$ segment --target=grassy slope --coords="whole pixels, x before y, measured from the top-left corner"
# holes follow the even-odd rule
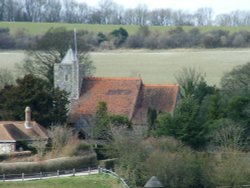
[[[17,188],[15,187],[22,188],[121,188],[121,187],[117,182],[117,180],[110,178],[112,177],[101,175],[90,175],[92,176],[74,177],[60,178],[41,180],[34,181],[14,182],[2,182],[0,183],[0,187],[9,188]]]
[[[30,34],[41,34],[47,31],[49,28],[54,27],[65,27],[70,30],[72,30],[75,28],[78,30],[86,30],[96,32],[100,32],[108,33],[112,31],[121,27],[125,28],[129,33],[129,34],[133,34],[134,33],[138,30],[139,26],[131,25],[110,25],[88,24],[79,24],[57,23],[42,23],[22,22],[0,22],[0,27],[9,27],[12,34],[16,33],[17,30],[23,28]],[[250,31],[250,27],[225,27],[209,26],[205,26],[203,27],[197,27],[203,32],[205,32],[217,29],[221,29],[230,31],[231,32],[237,32],[235,31],[245,30]],[[151,31],[152,30],[156,30],[162,32],[163,32],[176,27],[170,26],[172,27],[160,26],[150,26]],[[183,27],[185,30],[189,30],[193,28],[192,26],[185,26]]]
[[[195,67],[206,74],[206,79],[209,84],[216,84],[218,85],[221,78],[224,73],[230,71],[235,66],[244,64],[250,61],[250,49],[216,49],[212,50],[198,49],[178,49],[176,50],[157,50],[153,51],[147,50],[121,50],[102,52],[92,52],[91,57],[96,67],[96,71],[95,76],[116,77],[130,77],[141,76],[145,84],[146,83],[163,83],[176,83],[174,75],[183,67]],[[0,50],[0,68],[8,68],[14,71],[15,63],[21,62],[25,56],[22,51],[9,51],[1,52]]]

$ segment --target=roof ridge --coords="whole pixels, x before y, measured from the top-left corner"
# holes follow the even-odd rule
[[[139,77],[84,77],[85,80],[143,80]]]

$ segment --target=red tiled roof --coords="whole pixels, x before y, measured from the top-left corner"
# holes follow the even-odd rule
[[[99,78],[91,77],[89,78],[84,78],[83,81],[80,97],[79,99],[72,102],[70,110],[70,122],[76,122],[80,116],[88,117],[94,114],[97,106],[98,102],[103,101],[107,103],[108,111],[114,114],[125,115],[135,123],[138,124],[145,124],[147,119],[147,111],[149,107],[158,111],[167,112],[172,112],[175,108],[177,97],[178,97],[179,87],[178,85],[143,85],[141,78]]]
[[[157,111],[165,112],[169,112],[171,113],[174,109],[175,108],[177,99],[178,99],[179,87],[178,85],[144,85],[144,86],[141,92],[141,98],[140,103],[138,103],[137,109],[133,118],[133,122],[136,124],[146,124],[147,116],[147,112],[149,108],[154,109]]]
[[[48,139],[47,133],[45,129],[33,120],[30,125],[31,128],[27,129],[24,125],[24,121],[0,121],[0,141],[3,142],[13,142],[23,140],[31,140],[44,139]]]
[[[91,77],[89,78],[84,78],[83,80],[80,97],[78,100],[73,101],[71,106],[70,113],[70,120],[74,122],[79,116],[83,115],[87,115],[94,114],[97,106],[98,102],[103,101],[107,103],[108,110],[110,113],[124,115],[130,118],[132,118],[136,104],[140,89],[142,85],[142,82],[140,78],[101,78]]]

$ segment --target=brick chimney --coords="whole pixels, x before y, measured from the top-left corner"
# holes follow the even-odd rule
[[[25,120],[24,125],[26,129],[30,129],[31,127],[31,111],[30,107],[26,107],[25,110]]]

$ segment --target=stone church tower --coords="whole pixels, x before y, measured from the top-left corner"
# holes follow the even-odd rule
[[[61,63],[57,64],[54,65],[54,85],[55,89],[57,87],[61,89],[61,90],[65,90],[69,95],[69,100],[72,101],[72,99],[79,99],[81,88],[82,81],[83,77],[83,65],[79,65],[76,53],[70,48],[67,52]]]

